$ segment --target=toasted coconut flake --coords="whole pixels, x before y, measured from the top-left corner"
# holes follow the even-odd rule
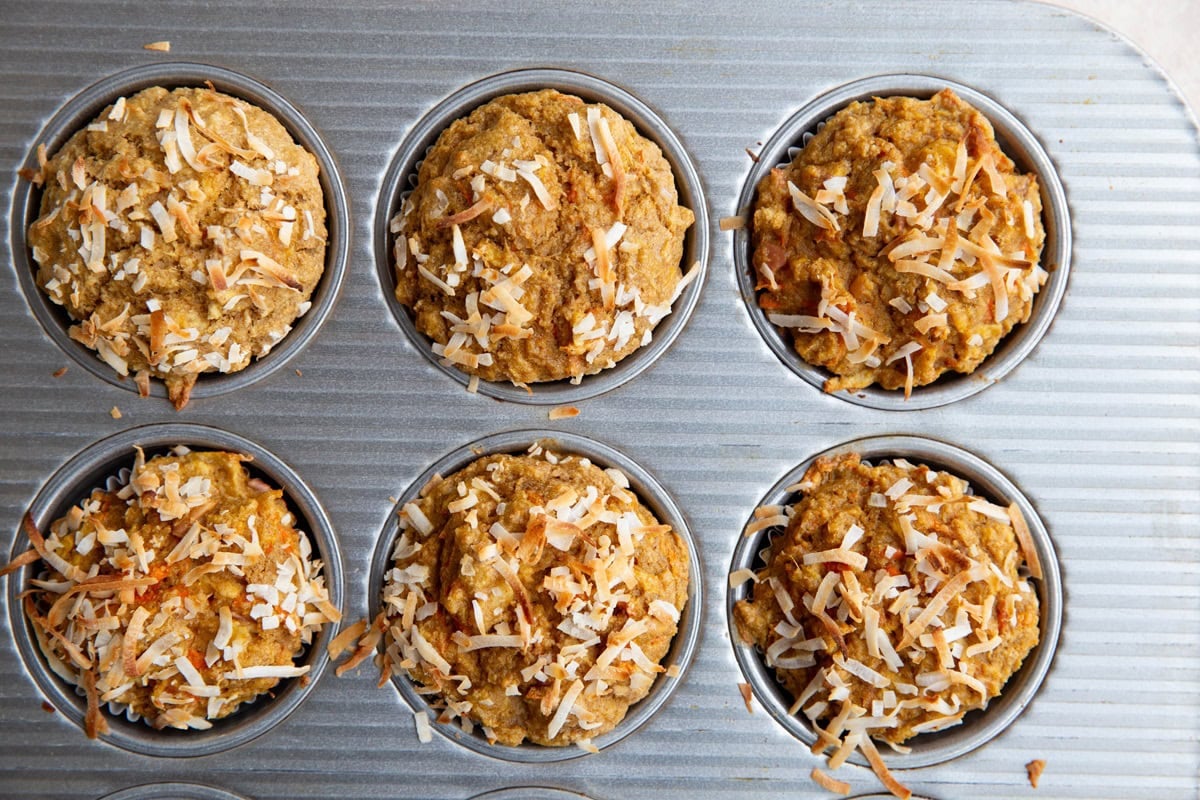
[[[1031,532],[1018,504],[1014,501],[1007,508],[1008,516],[1015,533],[1031,577],[1038,580],[1043,579],[1043,570]]]
[[[932,329],[947,326],[948,322],[947,314],[943,313],[930,313],[915,322],[914,327],[922,334],[926,334]]]
[[[254,680],[268,678],[286,678],[299,677],[308,673],[311,665],[260,665],[244,667],[237,670],[231,670],[223,673],[223,678],[227,680]]]
[[[851,784],[834,778],[815,766],[810,773],[810,777],[817,785],[826,790],[841,795],[848,795],[851,790]]]
[[[584,688],[583,680],[576,679],[565,693],[548,725],[547,732],[547,737],[553,739],[561,730]]]
[[[150,214],[158,226],[164,242],[169,243],[175,241],[177,237],[174,218],[169,214],[161,202],[156,200],[149,208]]]
[[[808,553],[803,556],[803,563],[807,565],[825,563],[839,563],[846,564],[857,570],[862,570],[866,568],[868,561],[865,555],[853,552],[847,549],[838,548],[812,553]]]
[[[83,685],[87,700],[87,710],[85,716],[85,733],[89,739],[96,739],[100,735],[108,732],[109,728],[106,720],[100,712],[98,695],[96,687],[96,676],[94,671],[89,669],[82,673]]]
[[[81,569],[67,562],[53,550],[47,548],[45,540],[33,519],[31,513],[27,511],[22,518],[22,527],[33,547],[43,560],[57,571],[71,580],[80,583],[64,594],[63,598],[82,590],[78,587],[85,585],[88,579]],[[47,617],[55,627],[62,622],[62,618],[56,616],[53,607]]]
[[[40,556],[36,549],[30,549],[13,559],[6,565],[0,569],[0,577],[7,575],[27,565],[34,563],[39,560]]]
[[[543,183],[537,175],[527,170],[521,169],[517,169],[517,175],[529,184],[538,200],[546,210],[552,210],[558,207]]]
[[[746,215],[738,215],[736,216],[726,217],[719,219],[719,229],[722,231],[727,231],[740,230],[746,227],[747,221]]]
[[[381,611],[374,620],[363,636],[359,641],[357,649],[348,659],[336,668],[335,675],[340,677],[368,659],[382,640],[387,623],[385,612]]]
[[[737,685],[748,713],[753,714],[752,697],[752,688],[749,683],[743,682],[739,682]]]
[[[423,744],[429,744],[432,740],[432,730],[427,711],[413,711],[415,729],[419,742]]]
[[[883,784],[893,795],[904,800],[910,800],[912,792],[895,778],[888,769],[869,736],[863,736],[859,743],[859,747],[868,761],[872,769]]]
[[[434,285],[447,295],[451,297],[455,297],[455,289],[437,276],[423,265],[418,265],[418,273],[424,278]]]
[[[757,581],[757,575],[752,569],[743,568],[730,573],[728,579],[729,587],[734,588],[748,581]]]
[[[1024,232],[1027,237],[1032,239],[1036,236],[1035,217],[1032,202],[1025,199],[1022,203]]]
[[[627,179],[622,160],[614,138],[606,118],[601,117],[598,122],[598,127],[601,139],[612,167],[614,188],[613,204],[618,218],[623,214],[624,202],[624,197]]]
[[[441,218],[437,224],[440,228],[452,225],[459,225],[469,221],[493,209],[491,201],[486,198],[482,198],[465,210],[456,214],[446,217]]]
[[[366,619],[362,619],[344,629],[331,640],[327,649],[331,658],[336,659],[358,639],[365,633],[367,623]]]
[[[550,410],[547,417],[552,420],[571,418],[578,416],[580,412],[578,408],[573,406],[559,406]]]
[[[1042,774],[1047,762],[1043,759],[1035,759],[1025,764],[1029,782],[1032,788],[1037,789]]]
[[[206,270],[213,290],[219,292],[226,291],[228,288],[227,276],[223,266],[219,260],[213,259],[206,260]]]
[[[170,52],[171,44],[169,40],[162,40],[149,43],[143,45],[143,50],[162,52]]]
[[[960,572],[943,585],[935,596],[912,622],[905,626],[904,634],[896,650],[904,651],[947,606],[951,600],[961,592],[973,578],[972,571],[968,569]]]
[[[291,272],[287,270],[284,266],[265,254],[249,248],[240,250],[240,258],[245,262],[249,262],[251,270],[271,279],[284,287],[295,290],[302,290],[302,285]]]
[[[181,99],[175,111],[174,118],[174,129],[176,136],[176,143],[180,154],[191,168],[197,172],[208,172],[208,167],[198,160],[196,151],[190,134],[188,113],[185,109],[189,105],[187,99]]]
[[[950,284],[956,281],[955,277],[947,271],[923,261],[908,259],[901,259],[895,263],[896,272],[918,274],[941,283]]]
[[[803,192],[792,182],[788,180],[787,184],[795,210],[813,224],[820,228],[836,232],[842,230],[834,214]]]

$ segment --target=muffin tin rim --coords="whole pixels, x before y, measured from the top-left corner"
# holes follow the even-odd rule
[[[217,91],[244,100],[271,114],[297,143],[316,159],[325,202],[327,239],[324,271],[309,300],[312,304],[308,311],[294,320],[290,331],[264,356],[255,356],[245,369],[232,373],[200,372],[190,399],[207,399],[244,388],[275,373],[300,353],[318,334],[337,303],[348,272],[351,231],[349,198],[337,159],[307,115],[290,99],[255,77],[222,66],[195,61],[172,61],[142,64],[115,72],[69,94],[33,139],[21,167],[37,171],[36,148],[45,143],[50,157],[116,98],[156,86],[171,89],[201,87],[210,80]],[[111,385],[136,393],[132,375],[124,379],[97,357],[96,352],[71,339],[66,329],[75,322],[62,307],[54,304],[36,283],[37,264],[27,241],[28,225],[38,217],[42,192],[19,174],[13,187],[9,236],[14,270],[29,309],[48,338],[67,356],[93,375]],[[156,398],[167,398],[162,378],[153,376],[149,395]]]
[[[635,734],[667,705],[695,659],[703,630],[705,587],[699,547],[686,516],[674,498],[650,471],[619,449],[588,436],[553,429],[523,428],[485,435],[458,446],[438,458],[413,479],[390,510],[372,554],[368,584],[369,619],[374,619],[382,610],[383,575],[392,565],[391,557],[398,531],[398,513],[405,503],[411,501],[435,475],[448,476],[485,456],[500,454],[520,455],[535,443],[560,455],[583,456],[602,468],[616,467],[625,474],[636,497],[661,521],[672,525],[688,553],[688,595],[672,643],[661,663],[668,667],[678,664],[679,674],[673,678],[661,673],[647,695],[629,707],[625,716],[615,727],[592,742],[601,752]],[[453,723],[439,723],[429,704],[416,691],[412,679],[394,674],[390,679],[412,712],[429,712],[431,727],[445,738],[480,755],[512,763],[543,764],[562,762],[593,755],[574,745],[544,746],[524,742],[516,746],[488,743],[476,725],[474,734],[465,734]]]
[[[247,800],[244,796],[208,785],[181,781],[170,781],[141,784],[114,791],[103,796],[98,800]]]
[[[931,384],[914,388],[908,401],[899,390],[885,390],[877,385],[832,393],[833,397],[867,408],[897,411],[914,411],[946,405],[969,398],[1003,379],[1034,352],[1056,318],[1068,285],[1073,248],[1072,219],[1063,183],[1053,160],[1039,138],[1023,119],[989,94],[961,82],[931,74],[901,72],[872,75],[830,88],[810,98],[773,131],[746,175],[737,200],[737,213],[747,215],[746,224],[733,232],[732,242],[734,270],[739,293],[752,324],[764,343],[785,368],[824,394],[823,382],[834,373],[804,361],[794,349],[790,335],[771,324],[757,302],[750,241],[758,183],[777,165],[793,160],[787,154],[809,134],[850,103],[880,97],[910,96],[925,99],[947,87],[982,113],[992,125],[1003,150],[1024,171],[1037,175],[1043,203],[1042,217],[1047,232],[1040,263],[1050,276],[1035,297],[1029,321],[1017,324],[971,374],[947,372]]]
[[[479,381],[478,393],[499,400],[534,406],[583,401],[613,391],[650,370],[667,352],[687,325],[698,304],[711,257],[708,204],[702,178],[684,142],[662,115],[627,88],[580,69],[537,65],[501,71],[472,80],[436,102],[414,122],[391,157],[378,192],[372,230],[375,267],[384,301],[409,343],[438,370],[465,388],[471,374],[444,364],[432,351],[429,338],[416,329],[409,310],[394,297],[396,281],[392,253],[393,238],[388,226],[412,187],[407,185],[442,132],[456,120],[464,118],[484,104],[504,95],[551,89],[609,106],[632,124],[639,134],[656,144],[671,167],[680,204],[693,212],[695,219],[684,235],[684,250],[680,265],[681,275],[698,268],[699,272],[676,300],[670,313],[655,326],[651,343],[633,351],[611,367],[583,377],[577,385],[568,379],[530,384],[530,392],[507,381]]]
[[[263,473],[283,494],[323,565],[322,570],[331,604],[341,610],[345,603],[342,560],[335,530],[321,502],[294,468],[263,446],[237,434],[207,425],[169,422],[139,426],[102,438],[67,458],[41,486],[27,510],[41,531],[103,481],[133,460],[134,446],[166,450],[182,444],[193,450],[223,450],[251,455],[250,469]],[[296,678],[283,680],[271,696],[260,696],[206,730],[156,730],[144,721],[135,722],[109,713],[105,702],[100,709],[111,730],[98,736],[98,740],[132,753],[158,757],[200,757],[230,750],[265,734],[282,724],[315,689],[329,661],[327,646],[338,623],[327,622],[303,651],[303,663],[311,666],[306,682]],[[41,695],[78,728],[81,737],[86,703],[73,686],[50,671],[17,597],[36,573],[40,560],[7,576],[8,619],[22,664]],[[11,558],[30,548],[26,534],[20,531],[14,539]]]
[[[899,754],[884,746],[878,750],[893,771],[934,766],[969,754],[987,745],[1010,727],[1036,697],[1052,667],[1062,629],[1065,600],[1060,561],[1052,538],[1036,508],[1010,478],[983,458],[952,443],[924,436],[910,435],[876,435],[849,440],[811,455],[790,469],[764,493],[754,506],[781,503],[797,496],[784,490],[798,481],[816,460],[854,453],[867,462],[903,457],[953,474],[967,481],[975,493],[986,498],[1003,498],[1018,505],[1028,525],[1042,565],[1043,579],[1035,583],[1039,604],[1039,640],[997,697],[993,698],[986,709],[971,711],[965,722],[941,732],[916,736],[905,744],[913,748],[912,754]],[[792,701],[754,646],[741,640],[734,615],[734,605],[749,595],[750,581],[726,588],[725,622],[737,665],[756,698],[778,726],[805,745],[811,745],[817,740],[806,717],[786,713]],[[740,568],[753,568],[768,539],[767,529],[748,537],[742,531],[754,517],[749,514],[738,536],[727,575]],[[848,761],[859,766],[868,765],[861,753],[856,751]]]

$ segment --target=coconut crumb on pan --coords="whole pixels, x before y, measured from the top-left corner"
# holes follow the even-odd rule
[[[834,778],[815,766],[810,773],[810,777],[817,785],[826,790],[835,794],[842,795],[849,795],[852,786],[848,783]]]
[[[1034,759],[1026,764],[1027,773],[1029,782],[1032,788],[1037,789],[1042,774],[1045,768],[1047,762],[1043,759]]]
[[[742,230],[746,225],[747,221],[747,214],[739,215],[721,218],[719,221],[719,230],[724,231]]]
[[[143,50],[162,52],[170,52],[171,46],[171,41],[163,40],[149,43],[143,45]]]
[[[552,420],[566,419],[575,417],[579,415],[580,411],[577,407],[571,406],[560,406],[550,410],[547,417]]]
[[[737,685],[745,706],[748,713],[753,714],[752,696],[752,688],[749,683],[743,682],[739,682]]]

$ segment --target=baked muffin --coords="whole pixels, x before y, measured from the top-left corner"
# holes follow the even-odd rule
[[[425,156],[415,188],[392,221],[397,300],[411,310],[417,330],[433,340],[433,351],[446,362],[482,379],[524,384],[582,377],[612,366],[648,341],[680,291],[684,233],[694,220],[693,212],[679,205],[673,172],[659,149],[612,109],[552,90],[496,98],[449,126]]]
[[[927,100],[896,96],[852,103],[829,119],[786,167],[774,169],[759,183],[753,218],[752,263],[758,277],[758,303],[772,323],[791,332],[796,352],[807,362],[833,373],[823,386],[828,393],[877,385],[910,393],[913,387],[929,384],[947,372],[972,373],[1014,326],[1029,319],[1034,297],[1048,276],[1039,264],[1045,237],[1037,179],[1019,172],[997,144],[989,121],[947,88]]]
[[[688,552],[676,531],[656,520],[629,489],[626,477],[616,469],[603,470],[580,456],[557,455],[536,445],[527,455],[490,455],[426,487],[420,498],[402,507],[399,534],[383,591],[385,642],[384,671],[411,677],[448,719],[456,717],[481,726],[488,739],[502,744],[589,745],[590,739],[609,731],[623,719],[629,706],[646,696],[660,672],[688,597]]]
[[[272,689],[283,679],[305,675],[310,668],[293,663],[323,625],[341,618],[328,596],[321,568],[280,491],[248,475],[245,456],[224,452],[190,452],[182,449],[146,461],[139,449],[128,481],[114,489],[99,490],[52,524],[44,538],[27,517],[26,530],[45,567],[24,599],[25,610],[49,667],[63,679],[85,689],[88,696],[87,734],[93,738],[108,726],[98,707],[107,702],[134,712],[155,728],[203,729]]]
[[[793,505],[760,508],[750,532],[780,525],[785,529],[771,541],[749,598],[734,606],[736,625],[743,640],[761,649],[765,662],[794,700],[789,712],[806,715],[818,737],[814,751],[838,748],[830,759],[836,766],[857,747],[874,752],[868,737],[897,745],[916,735],[957,725],[969,711],[987,707],[1039,641],[1039,600],[1026,575],[1042,575],[1025,523],[1015,504],[1005,509],[971,494],[969,484],[953,475],[897,459],[871,466],[852,455],[816,461],[796,488],[802,495]]]
[[[271,350],[305,311],[325,266],[325,207],[316,159],[294,141],[280,122],[264,110],[210,89],[153,87],[119,99],[43,164],[34,181],[43,185],[39,217],[27,230],[40,288],[74,320],[69,336],[92,349],[121,376],[135,374],[142,394],[148,394],[150,377],[163,379],[176,408],[184,407],[199,373],[235,373]]]

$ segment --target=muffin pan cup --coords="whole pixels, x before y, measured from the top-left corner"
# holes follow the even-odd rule
[[[886,390],[877,385],[834,393],[836,397],[867,408],[909,411],[937,407],[965,399],[998,382],[1032,352],[1051,325],[1066,290],[1072,250],[1072,231],[1065,191],[1055,166],[1034,133],[1013,113],[991,97],[968,86],[934,76],[914,74],[888,74],[854,81],[815,98],[790,117],[763,146],[738,196],[737,210],[747,215],[747,224],[733,233],[733,251],[738,288],[755,328],[776,357],[796,375],[822,392],[824,382],[834,373],[807,362],[794,350],[791,334],[772,324],[758,304],[752,244],[753,212],[759,183],[773,168],[786,166],[828,119],[851,103],[880,97],[903,96],[927,99],[946,87],[982,113],[993,124],[997,142],[1021,172],[1035,175],[1039,182],[1046,235],[1040,263],[1050,276],[1035,298],[1029,320],[1016,326],[997,345],[996,349],[970,374],[947,372],[929,385],[915,387],[906,401],[901,390]]]
[[[247,798],[219,789],[199,784],[168,782],[141,785],[120,790],[104,796],[99,800],[247,800]]]
[[[292,330],[264,356],[254,358],[245,369],[231,373],[201,372],[190,396],[194,399],[209,398],[248,386],[279,370],[315,337],[335,305],[346,273],[349,244],[349,207],[344,185],[335,159],[318,132],[296,106],[268,86],[246,75],[219,66],[186,62],[167,62],[133,67],[95,83],[70,99],[50,120],[34,141],[34,149],[26,155],[23,168],[37,171],[36,145],[45,144],[50,157],[116,99],[152,87],[201,87],[210,82],[216,90],[258,106],[278,119],[295,141],[314,156],[319,166],[319,178],[325,198],[327,238],[325,271],[311,297],[309,310],[294,321]],[[70,338],[67,331],[75,321],[40,289],[35,281],[38,268],[26,239],[28,226],[38,218],[42,192],[22,177],[14,189],[10,229],[13,263],[22,292],[42,328],[61,350],[89,372],[110,384],[137,392],[132,377],[122,378],[90,349]],[[161,379],[152,379],[150,394],[161,399],[168,395]]]
[[[757,505],[793,504],[798,496],[787,492],[818,459],[857,453],[866,463],[901,458],[955,475],[969,482],[974,493],[1002,505],[1016,502],[1030,529],[1043,572],[1042,581],[1029,580],[1039,598],[1039,642],[1026,657],[1019,670],[1008,680],[999,696],[991,700],[986,709],[969,712],[961,724],[938,732],[919,734],[906,742],[912,753],[900,754],[883,745],[878,748],[890,769],[911,769],[939,764],[974,751],[1001,734],[1033,700],[1053,661],[1062,623],[1063,591],[1058,559],[1050,536],[1032,504],[1010,480],[988,463],[953,445],[917,436],[880,436],[848,442],[810,457],[789,472],[772,487]],[[766,666],[762,653],[754,646],[743,641],[737,629],[733,606],[750,596],[752,583],[747,581],[729,589],[726,598],[726,616],[737,662],[757,699],[777,723],[807,746],[818,740],[809,721],[804,716],[787,714],[793,698],[777,681],[773,669]],[[761,554],[781,529],[773,528],[739,538],[729,573],[742,569],[760,570],[764,565]],[[868,765],[864,756],[857,751],[849,761],[862,766]]]
[[[133,462],[135,445],[144,448],[148,459],[182,445],[194,450],[212,450],[242,453],[253,457],[246,465],[250,473],[283,490],[286,503],[314,547],[313,558],[320,558],[331,604],[343,608],[342,564],[335,533],[318,498],[285,462],[254,442],[232,433],[200,425],[167,423],[131,429],[101,440],[74,456],[46,482],[28,510],[34,522],[42,532],[55,520]],[[110,730],[98,738],[119,748],[149,756],[184,757],[211,755],[251,741],[283,722],[313,690],[328,663],[327,645],[337,624],[327,623],[302,652],[295,663],[311,667],[305,677],[282,680],[273,691],[245,704],[207,730],[154,729],[148,724],[111,711],[124,705],[100,706]],[[26,669],[48,701],[76,726],[83,727],[87,704],[80,691],[55,674],[48,666],[25,614],[20,596],[43,567],[41,560],[8,576],[7,595],[9,623]],[[31,547],[23,532],[17,536],[10,558],[14,558]]]
[[[546,787],[517,787],[492,791],[475,796],[470,800],[591,800],[585,795],[570,791]]]
[[[643,373],[672,346],[698,303],[709,258],[709,220],[707,202],[698,173],[680,139],[656,112],[629,92],[609,82],[581,72],[552,68],[509,71],[479,80],[450,95],[422,117],[404,139],[384,178],[373,229],[377,273],[385,299],[395,319],[415,348],[453,380],[466,387],[471,375],[443,362],[432,350],[430,339],[416,329],[411,312],[394,297],[396,281],[389,224],[414,186],[424,157],[442,133],[453,121],[468,116],[474,109],[500,96],[549,89],[580,97],[586,102],[603,102],[632,123],[639,133],[659,146],[675,177],[679,204],[693,211],[696,219],[686,232],[680,268],[682,275],[694,268],[700,270],[673,304],[671,312],[653,330],[652,341],[601,372],[584,376],[577,385],[568,379],[530,384],[531,391],[504,381],[479,381],[479,394],[516,403],[548,405],[580,401],[611,391]]]
[[[675,688],[683,681],[698,644],[704,601],[699,553],[685,517],[669,494],[650,473],[616,449],[583,436],[553,430],[519,430],[488,436],[454,450],[426,469],[399,498],[381,533],[371,565],[369,595],[371,620],[382,611],[383,577],[393,564],[391,557],[399,533],[398,514],[404,505],[419,496],[421,490],[435,475],[447,477],[480,458],[496,454],[524,454],[535,442],[558,454],[584,456],[602,468],[616,467],[627,476],[631,489],[660,522],[672,526],[688,551],[688,601],[680,616],[675,637],[661,664],[665,667],[679,665],[679,675],[673,678],[661,673],[646,696],[630,708],[624,719],[608,732],[593,739],[593,744],[602,751],[627,737],[650,720],[667,702]],[[392,676],[392,682],[414,712],[428,711],[432,727],[447,738],[475,752],[503,760],[522,763],[545,763],[567,761],[589,754],[577,746],[544,746],[525,742],[515,747],[489,743],[476,724],[474,733],[467,734],[454,722],[437,722],[438,711],[434,710],[407,675]]]

